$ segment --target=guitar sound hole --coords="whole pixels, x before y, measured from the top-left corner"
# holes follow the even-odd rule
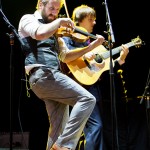
[[[102,63],[103,60],[102,59],[100,55],[99,54],[95,54],[96,56],[95,61],[98,63]]]

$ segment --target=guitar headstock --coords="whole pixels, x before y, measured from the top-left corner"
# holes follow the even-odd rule
[[[143,43],[143,42],[140,38],[138,35],[137,38],[130,40],[134,43],[135,47],[139,48]]]

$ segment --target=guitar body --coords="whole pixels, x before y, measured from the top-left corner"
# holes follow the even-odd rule
[[[105,59],[102,60],[105,61],[105,65],[104,68],[99,67],[99,62],[98,64],[95,60],[89,61],[88,62],[88,66],[84,59],[85,58],[81,57],[77,59],[73,61],[72,60],[69,64],[68,62],[67,65],[69,69],[74,76],[81,84],[88,85],[94,84],[99,78],[104,71],[109,70],[110,63],[110,59],[109,58]],[[92,50],[93,53],[101,55],[104,52],[109,51],[103,46],[101,45],[96,48]]]

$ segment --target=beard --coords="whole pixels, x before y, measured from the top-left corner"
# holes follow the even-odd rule
[[[55,20],[57,18],[55,17],[50,17],[50,14],[47,18],[47,16],[44,16],[42,17],[45,23],[49,23]]]
[[[53,21],[58,17],[56,16],[55,16],[52,14],[47,15],[44,10],[43,12],[42,10],[42,14],[41,14],[43,19],[45,23],[49,23]]]

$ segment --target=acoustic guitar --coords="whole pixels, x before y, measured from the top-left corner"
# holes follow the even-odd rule
[[[95,83],[100,77],[103,72],[107,70],[109,70],[110,62],[110,51],[106,49],[103,45],[100,45],[92,50],[92,51],[96,56],[96,58],[90,61],[84,59],[84,57],[81,57],[77,59],[66,64],[70,71],[79,83],[86,85],[91,85]],[[140,47],[142,43],[142,40],[141,40],[138,35],[137,38],[131,40],[131,42],[124,44],[127,45],[129,47],[135,46],[136,47]],[[112,56],[118,53],[122,50],[122,47],[120,45],[119,47],[113,48],[112,51]],[[100,68],[99,65],[102,61],[105,61],[105,65],[104,68]],[[113,62],[113,68],[114,66],[114,60]]]

